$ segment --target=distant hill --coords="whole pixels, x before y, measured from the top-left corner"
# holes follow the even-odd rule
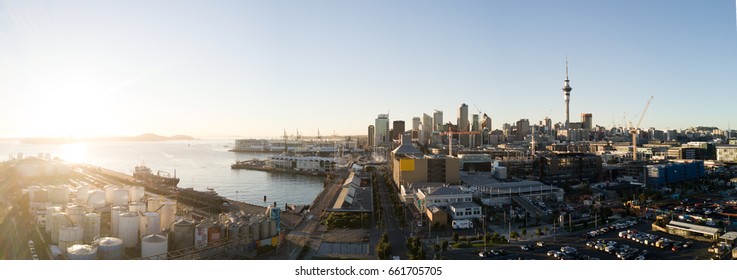
[[[94,138],[24,138],[18,139],[20,142],[30,144],[65,144],[81,142],[155,142],[164,141],[187,140],[198,140],[190,136],[185,135],[165,136],[158,135],[151,133],[147,133],[136,136],[104,137]]]

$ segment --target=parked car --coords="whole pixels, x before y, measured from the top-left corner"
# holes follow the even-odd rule
[[[537,247],[544,247],[545,245],[546,244],[542,241],[538,241],[536,244]]]

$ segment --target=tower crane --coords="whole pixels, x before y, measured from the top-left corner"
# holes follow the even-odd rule
[[[629,122],[630,132],[632,136],[633,159],[633,161],[637,161],[637,150],[636,152],[637,145],[637,141],[638,133],[640,126],[640,125],[649,106],[653,98],[653,96],[651,96],[648,100],[645,106],[637,123],[637,126],[633,126],[631,121]]]
[[[448,135],[449,145],[449,150],[448,155],[452,157],[452,136],[455,135],[469,135],[478,134],[481,132],[475,131],[452,131],[451,127],[452,126],[448,125],[448,130],[449,131],[440,133],[443,135]]]

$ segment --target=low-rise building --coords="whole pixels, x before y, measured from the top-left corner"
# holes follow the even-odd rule
[[[450,204],[460,202],[471,202],[473,195],[470,193],[464,192],[457,186],[444,186],[442,187],[432,187],[417,189],[414,199],[414,204],[421,213],[430,206],[436,206],[447,210]]]
[[[455,220],[464,219],[482,219],[481,207],[477,203],[471,202],[466,201],[462,202],[451,203],[449,207],[451,217]]]

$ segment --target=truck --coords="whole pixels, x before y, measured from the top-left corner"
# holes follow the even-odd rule
[[[452,223],[452,228],[455,229],[472,229],[473,227],[473,223],[471,220],[467,219],[463,219],[459,220],[453,220]]]

